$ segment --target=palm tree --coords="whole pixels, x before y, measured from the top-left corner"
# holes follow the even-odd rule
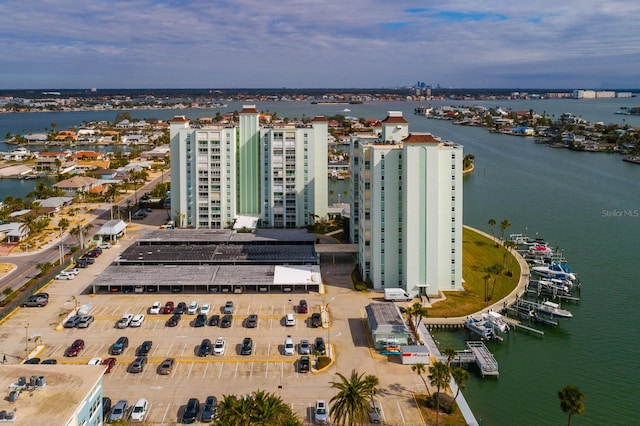
[[[429,368],[430,376],[430,382],[432,386],[436,387],[436,426],[438,425],[439,406],[440,398],[440,390],[445,389],[449,382],[450,374],[450,367],[446,364],[440,361],[435,361],[433,365]]]
[[[494,231],[494,227],[496,224],[496,220],[492,218],[491,217],[488,221],[488,225],[489,225],[492,236],[495,238]]]
[[[213,424],[221,426],[237,426],[254,425],[261,426],[280,425],[301,426],[302,424],[297,418],[289,406],[278,396],[272,393],[259,390],[252,394],[239,398],[235,395],[224,395],[217,407],[217,412],[216,419]]]
[[[339,391],[330,401],[332,405],[330,409],[330,415],[335,423],[349,426],[358,425],[368,422],[369,404],[370,396],[372,392],[370,386],[364,377],[364,373],[358,374],[354,368],[349,378],[337,372],[337,374],[341,381],[331,382],[332,387]]]
[[[380,382],[379,378],[374,375],[370,374],[366,376],[365,376],[364,380],[366,384],[370,391],[370,399],[373,400],[373,397],[378,393],[379,389],[378,389]]]
[[[506,231],[511,225],[511,223],[506,219],[505,219],[501,222],[500,226],[501,236],[500,238],[503,242],[504,240],[504,235]]]
[[[416,321],[415,325],[416,331],[419,326],[423,318],[427,316],[428,315],[428,311],[426,307],[424,306],[419,302],[415,302],[411,307],[411,309],[412,315],[416,317]]]
[[[426,371],[426,369],[425,364],[421,363],[417,363],[412,365],[411,370],[415,372],[419,375],[423,382],[427,391],[427,393],[430,397],[430,391],[425,379],[422,374]]]
[[[446,347],[441,353],[447,357],[447,364],[450,368],[451,363],[456,356],[457,356],[457,352],[454,348],[450,347]]]
[[[576,385],[566,385],[558,392],[558,396],[561,402],[560,406],[563,412],[568,414],[568,426],[571,424],[571,415],[582,415],[585,411],[584,400],[585,402],[585,396]]]
[[[466,383],[470,378],[468,371],[460,367],[451,370],[451,374],[458,388],[454,400],[455,400],[460,392],[465,389]]]

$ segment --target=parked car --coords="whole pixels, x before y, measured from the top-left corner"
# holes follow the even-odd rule
[[[23,364],[40,364],[41,359],[36,357],[32,358],[30,358],[24,361]]]
[[[382,415],[381,408],[378,402],[372,399],[371,401],[370,399],[369,419],[370,423],[375,424],[382,424]]]
[[[31,296],[21,305],[24,307],[42,307],[47,305],[48,303],[48,298],[41,297]]]
[[[302,355],[299,360],[299,372],[301,373],[305,373],[309,372],[310,368],[310,357],[307,355]]]
[[[77,276],[80,272],[81,271],[77,268],[73,267],[62,271],[61,273],[70,274]]]
[[[155,301],[149,309],[149,314],[152,315],[159,314],[161,309],[161,302],[159,301]]]
[[[182,416],[182,423],[188,424],[193,423],[197,420],[199,411],[199,400],[195,398],[188,399],[188,401]]]
[[[167,319],[166,326],[170,327],[174,327],[178,325],[179,321],[180,321],[181,315],[177,314],[173,314],[168,320]]]
[[[110,357],[108,358],[107,358],[102,361],[102,365],[104,365],[106,367],[104,373],[110,373],[113,368],[117,363],[117,362],[116,358]]]
[[[150,351],[152,347],[152,341],[148,340],[146,341],[145,341],[137,348],[136,353],[137,356],[148,356]]]
[[[66,320],[63,325],[64,328],[74,328],[78,325],[82,318],[82,316],[78,315],[73,315]]]
[[[293,313],[287,313],[285,317],[285,326],[295,326],[296,322],[295,317]]]
[[[101,249],[107,249],[111,248],[111,244],[108,242],[102,242],[98,247]]]
[[[311,352],[311,346],[309,341],[305,339],[304,339],[300,341],[299,348],[299,352],[300,354],[309,355]]]
[[[120,420],[124,420],[127,412],[128,406],[128,402],[125,400],[119,400],[113,408],[109,417],[108,422],[112,423]]]
[[[224,306],[223,309],[223,313],[226,314],[233,314],[234,312],[234,305],[233,301],[227,301]]]
[[[138,373],[142,372],[147,362],[147,357],[145,356],[139,356],[130,364],[129,368],[129,372],[132,373]]]
[[[214,314],[209,318],[208,325],[211,326],[218,326],[218,325],[220,321],[220,316],[216,314]]]
[[[78,262],[82,262],[90,265],[95,263],[95,259],[94,258],[89,256],[83,255],[83,256],[79,258]]]
[[[64,355],[67,357],[76,357],[83,350],[85,346],[85,342],[81,339],[77,339],[66,349]]]
[[[228,328],[231,327],[232,321],[232,315],[224,315],[221,320],[220,325],[220,327],[224,328]]]
[[[145,315],[143,314],[136,314],[132,319],[129,325],[131,327],[140,327],[144,321],[145,317]]]
[[[326,349],[324,341],[325,340],[321,337],[317,337],[315,340],[315,351],[319,352],[323,355],[327,354],[326,353]]]
[[[128,346],[129,340],[128,342],[128,337],[124,336],[122,336],[113,344],[110,351],[111,355],[120,355],[125,351]]]
[[[37,298],[43,298],[48,300],[49,298],[49,294],[44,292],[41,292],[39,293],[34,294],[30,297]]]
[[[41,364],[48,365],[53,365],[57,364],[57,360],[55,359],[46,359],[41,362]]]
[[[179,302],[177,306],[175,308],[173,312],[175,314],[182,315],[186,311],[187,307],[185,302]]]
[[[116,328],[122,329],[128,327],[133,319],[133,315],[128,313],[124,315],[116,322]]]
[[[298,305],[298,313],[307,313],[308,311],[308,305],[305,299],[302,300],[301,299]]]
[[[74,269],[75,268],[83,269],[88,267],[89,263],[87,262],[82,259],[78,259],[74,265]]]
[[[208,423],[212,422],[215,417],[217,408],[217,398],[214,396],[207,396],[203,405],[203,409],[201,415],[201,422]]]
[[[103,252],[102,248],[98,247],[94,247],[93,249],[89,250],[90,254],[92,252],[98,253],[96,254],[101,255]]]
[[[322,424],[326,424],[328,421],[328,412],[326,402],[323,400],[317,400],[315,406],[314,415],[316,424],[317,423]]]
[[[79,321],[76,326],[78,328],[87,328],[92,324],[94,320],[94,316],[90,315],[83,315]]]
[[[199,311],[200,313],[201,314],[208,315],[210,310],[210,305],[208,304],[202,304]]]
[[[245,337],[242,342],[240,350],[240,354],[243,355],[251,355],[252,353],[252,345],[253,347],[252,339],[249,337]]]
[[[131,411],[130,420],[134,422],[143,422],[148,410],[148,401],[143,398],[139,398],[136,402]]]
[[[162,314],[172,314],[174,309],[174,302],[170,301],[167,301],[162,309]]]
[[[158,368],[158,374],[162,375],[166,375],[170,374],[173,370],[174,362],[175,364],[175,359],[173,358],[167,358],[162,362]]]
[[[258,315],[256,314],[252,314],[248,316],[245,323],[247,328],[256,328],[258,324]]]
[[[320,313],[313,313],[311,316],[311,323],[312,327],[317,328],[322,326],[322,322],[321,315]]]
[[[211,352],[212,348],[212,344],[210,340],[208,339],[203,339],[199,347],[197,352],[197,356],[202,357],[208,356]]]
[[[285,339],[284,346],[284,355],[294,355],[295,351],[295,346],[293,342],[293,339],[289,336]]]
[[[196,301],[192,301],[189,306],[187,310],[187,314],[191,315],[195,315],[197,313],[198,309],[198,304]]]
[[[74,274],[62,273],[62,272],[58,274],[55,277],[56,280],[71,280],[75,278],[75,276]]]
[[[226,342],[224,338],[222,337],[218,337],[215,342],[213,346],[213,354],[216,355],[224,355],[224,354],[226,350]]]
[[[205,326],[206,322],[206,315],[204,314],[198,314],[194,320],[193,322],[193,326],[196,327],[201,327]]]
[[[111,399],[108,397],[102,397],[102,417],[105,422],[107,419],[108,414],[111,409],[112,403]]]
[[[102,358],[96,357],[97,358],[92,358],[88,361],[87,365],[101,365],[102,363]]]

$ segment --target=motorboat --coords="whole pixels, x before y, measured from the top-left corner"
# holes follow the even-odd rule
[[[567,279],[572,281],[576,280],[576,275],[570,271],[569,265],[557,263],[553,263],[548,266],[535,266],[530,269],[543,277],[547,277],[563,279]]]
[[[510,330],[509,324],[505,321],[503,316],[497,312],[493,311],[494,310],[490,310],[486,313],[482,313],[482,318],[489,323],[493,325],[494,329],[507,334]]]
[[[561,308],[559,304],[550,301],[546,301],[538,305],[537,310],[539,313],[557,317],[562,318],[571,318],[573,317],[572,313],[566,310]]]
[[[465,328],[478,335],[483,339],[491,339],[496,337],[493,324],[488,321],[484,319],[478,319],[470,316],[466,318],[464,324]]]

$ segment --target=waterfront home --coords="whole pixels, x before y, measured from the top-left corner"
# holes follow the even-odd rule
[[[73,176],[72,178],[61,181],[51,185],[55,188],[65,191],[65,195],[73,196],[78,192],[86,192],[90,191],[92,187],[96,186],[98,184],[98,180],[94,178],[85,176]]]
[[[21,241],[27,237],[29,233],[29,228],[21,228],[22,223],[16,222],[0,224],[0,241],[5,241],[11,243],[17,243]]]
[[[27,144],[46,144],[48,140],[48,135],[43,133],[35,133],[37,134],[32,134],[24,135],[23,137],[27,142]]]
[[[55,141],[71,142],[75,142],[77,140],[77,136],[75,132],[76,131],[68,130],[62,130],[58,132],[54,138]]]
[[[16,149],[15,149],[4,155],[4,159],[8,161],[23,161],[32,157],[33,155],[30,151],[25,148],[21,147]]]
[[[35,168],[37,172],[45,173],[49,173],[54,172],[58,170],[58,165],[57,167],[56,161],[60,162],[60,160],[56,158],[52,157],[45,157],[36,159],[36,166]]]
[[[44,199],[38,199],[33,202],[39,203],[42,208],[52,208],[55,213],[59,212],[63,206],[68,206],[72,204],[73,198],[71,197],[51,197]]]
[[[72,157],[70,158],[77,160],[101,160],[104,158],[104,154],[100,152],[91,151],[87,151],[83,150],[84,151],[78,151],[70,156]]]
[[[27,176],[33,172],[33,167],[26,165],[12,165],[4,168],[0,168],[0,178],[19,178],[23,176]]]
[[[92,171],[92,170],[109,168],[110,162],[111,161],[105,160],[101,161],[78,161],[76,165],[76,171],[81,172]]]
[[[140,145],[144,145],[149,143],[149,139],[147,135],[137,134],[129,134],[131,135],[126,135],[122,137],[122,140],[121,140],[123,144]]]

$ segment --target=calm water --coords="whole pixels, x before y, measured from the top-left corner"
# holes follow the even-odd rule
[[[536,233],[562,248],[573,269],[579,273],[583,283],[582,302],[569,306],[575,317],[554,329],[545,329],[545,337],[539,338],[517,332],[502,343],[489,345],[500,365],[500,379],[482,379],[473,374],[465,395],[476,415],[483,425],[557,425],[566,423],[566,416],[560,411],[557,391],[566,384],[576,384],[587,397],[585,415],[572,417],[573,425],[628,425],[637,423],[637,401],[640,397],[640,387],[636,383],[636,351],[640,345],[640,332],[634,321],[638,318],[636,304],[640,297],[640,264],[637,260],[637,239],[640,234],[640,166],[622,162],[620,155],[573,152],[534,144],[532,139],[490,134],[482,129],[454,126],[449,122],[431,120],[413,115],[413,107],[429,103],[384,103],[348,106],[352,112],[343,112],[345,105],[314,105],[290,102],[286,103],[258,103],[258,108],[277,112],[279,116],[294,117],[341,114],[370,118],[384,118],[387,110],[403,110],[412,131],[429,131],[438,136],[463,144],[466,152],[476,155],[476,171],[464,180],[464,223],[488,231],[488,218],[507,219],[513,224],[509,232]],[[503,106],[558,115],[570,111],[590,121],[614,122],[640,126],[640,117],[613,115],[622,106],[639,106],[634,98],[606,100],[554,100],[499,102],[484,102],[488,106]],[[51,117],[33,113],[34,117],[20,117],[34,125],[33,131],[42,130],[55,121],[60,129],[68,116],[61,114]],[[445,346],[464,348],[465,333],[438,333],[436,337]],[[135,111],[135,117],[171,118],[176,111]],[[176,112],[192,118],[215,115],[215,109]],[[76,124],[102,113],[77,113],[66,125]],[[0,115],[0,135],[10,131],[13,118]],[[334,202],[345,201],[343,183],[333,187]],[[479,102],[449,102],[454,105],[475,105]],[[230,103],[228,110],[240,109],[241,103]],[[0,196],[10,195],[0,182]]]

